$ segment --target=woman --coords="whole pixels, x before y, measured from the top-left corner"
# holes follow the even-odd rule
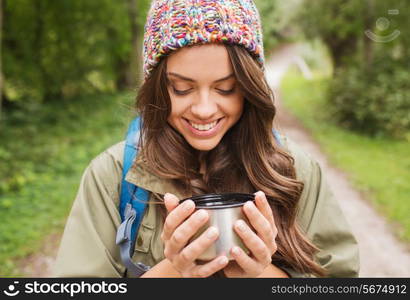
[[[283,135],[278,142],[273,136],[272,129],[275,112],[272,92],[265,79],[261,26],[257,9],[252,1],[159,1],[153,1],[148,15],[144,39],[144,81],[139,90],[136,105],[143,121],[139,143],[140,151],[125,180],[150,191],[149,204],[138,232],[133,259],[151,267],[142,277],[202,277],[215,276],[238,277],[288,277],[314,276],[355,277],[358,272],[358,253],[357,244],[339,208],[323,178],[319,165]],[[109,148],[93,160],[85,172],[64,233],[55,268],[56,276],[85,277],[106,277],[127,276],[115,240],[116,230],[121,222],[118,210],[124,142]],[[179,200],[196,195],[220,192],[255,193],[255,202],[244,205],[244,212],[253,228],[240,221],[235,224],[235,230],[249,250],[249,255],[239,248],[230,249],[233,261],[222,255],[204,264],[198,264],[196,259],[218,238],[218,228],[210,228],[194,241],[188,242],[210,217],[205,210],[196,210],[192,200],[179,205]],[[274,201],[268,201],[266,195],[271,196]],[[159,199],[166,205],[157,205]]]

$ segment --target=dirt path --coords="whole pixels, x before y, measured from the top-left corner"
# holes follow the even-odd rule
[[[342,208],[350,225],[359,243],[360,250],[361,268],[360,277],[410,277],[410,253],[408,250],[408,245],[404,245],[399,242],[392,233],[392,227],[386,223],[383,217],[376,213],[369,203],[350,185],[347,175],[329,164],[323,152],[307,131],[296,118],[283,108],[281,101],[277,99],[278,113],[277,123],[280,130],[298,143],[302,148],[318,161],[327,177],[328,182],[333,188],[334,193]],[[267,77],[274,89],[278,88],[283,70],[287,69],[284,65],[291,63],[296,60],[290,56],[294,55],[294,51],[287,51],[285,48],[270,59],[267,68]],[[279,98],[279,92],[276,93],[277,98]]]
[[[53,233],[45,238],[43,241],[43,246],[40,251],[29,256],[21,260],[18,264],[19,269],[22,274],[26,277],[52,277],[52,268],[57,252],[60,243],[61,237],[61,233]]]
[[[375,212],[365,199],[351,186],[347,177],[344,173],[330,165],[318,145],[304,128],[299,121],[283,108],[281,102],[277,99],[278,109],[278,116],[277,123],[280,130],[299,144],[304,150],[312,155],[321,165],[329,183],[333,187],[334,193],[340,204],[359,242],[361,263],[360,277],[410,277],[410,254],[404,245],[399,242],[391,232],[391,229],[384,219]],[[61,237],[61,234],[54,234],[44,239],[44,246],[39,253],[33,254],[20,262],[21,270],[27,277],[47,277],[51,276],[52,267]],[[275,89],[280,85],[280,81],[289,64],[301,61],[292,57],[295,53],[294,49],[288,49],[284,47],[277,55],[273,56],[267,67],[267,78]],[[308,70],[303,71],[308,74]]]

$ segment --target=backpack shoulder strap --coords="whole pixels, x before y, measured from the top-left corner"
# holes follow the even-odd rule
[[[141,122],[141,117],[137,117],[130,123],[127,134],[124,152],[123,167],[121,187],[119,210],[122,222],[117,231],[116,240],[116,244],[119,245],[121,258],[128,272],[133,276],[139,277],[150,268],[139,262],[135,264],[131,259],[134,251],[135,239],[140,224],[142,220],[149,197],[149,192],[126,181],[125,178],[127,173],[131,167],[138,152],[138,143],[140,134]]]

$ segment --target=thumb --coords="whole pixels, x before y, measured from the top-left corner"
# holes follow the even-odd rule
[[[168,213],[173,210],[173,209],[179,205],[179,200],[175,195],[170,193],[166,193],[164,196],[164,203]]]

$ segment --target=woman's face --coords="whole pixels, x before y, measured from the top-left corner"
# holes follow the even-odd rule
[[[170,55],[167,60],[167,76],[169,80],[168,90],[171,100],[172,108],[168,120],[169,124],[184,136],[188,143],[194,148],[201,151],[208,151],[216,147],[225,134],[239,119],[243,111],[244,99],[236,83],[227,51],[223,45],[211,44],[183,48]]]

